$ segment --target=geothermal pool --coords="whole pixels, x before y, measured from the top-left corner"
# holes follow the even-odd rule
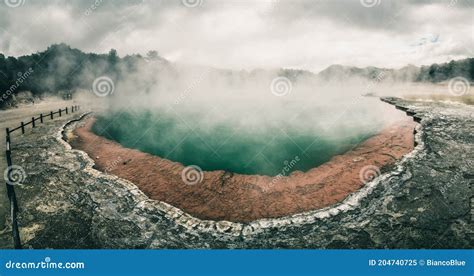
[[[311,109],[295,108],[273,114],[268,111],[261,113],[249,108],[243,116],[235,116],[235,111],[227,113],[217,110],[203,113],[187,109],[139,109],[123,108],[94,115],[75,130],[70,142],[73,147],[85,151],[95,161],[95,168],[131,181],[150,198],[168,203],[198,218],[205,219],[246,222],[261,218],[273,218],[323,208],[339,202],[362,187],[369,181],[413,149],[414,142],[413,135],[414,122],[403,113],[377,99],[366,99],[354,105],[334,105],[330,107],[312,105]],[[194,166],[199,166],[204,172],[197,172]]]
[[[196,112],[145,109],[140,111],[118,110],[97,116],[92,129],[94,133],[119,143],[125,147],[135,149],[187,165],[195,165],[206,171],[222,170],[242,174],[251,175],[255,174],[273,176],[280,174],[287,175],[294,171],[301,171],[305,172],[326,162],[336,155],[344,153],[381,130],[395,110],[375,99],[365,99],[365,103],[372,102],[373,106],[368,109],[368,105],[355,105],[343,110],[339,110],[323,106],[317,106],[310,110],[302,111],[295,116],[275,119],[257,113],[241,114],[243,118],[252,118],[244,121],[233,118],[219,118],[220,114],[204,114]],[[378,116],[373,116],[375,110],[380,112]],[[400,112],[399,117],[405,116]]]

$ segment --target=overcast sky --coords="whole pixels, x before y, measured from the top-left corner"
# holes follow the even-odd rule
[[[222,0],[218,1],[206,0],[117,1],[1,0],[0,5],[0,51],[6,55],[18,56],[44,50],[51,44],[63,42],[87,52],[107,52],[112,48],[117,49],[120,56],[137,53],[144,54],[150,50],[157,50],[160,55],[172,61],[237,69],[270,68],[282,67],[307,69],[317,72],[332,64],[338,64],[359,66],[399,67],[409,64],[421,65],[474,56],[474,0],[410,1],[366,0]]]

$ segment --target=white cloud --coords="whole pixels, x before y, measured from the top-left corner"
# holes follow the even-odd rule
[[[289,1],[204,1],[202,6],[193,8],[184,7],[180,1],[136,1],[132,3],[125,1],[30,1],[17,8],[0,7],[0,51],[7,55],[20,55],[42,50],[51,44],[63,42],[86,51],[105,52],[114,47],[121,55],[137,53],[143,54],[152,49],[158,50],[161,55],[173,61],[229,68],[293,67],[318,71],[332,64],[363,66],[400,67],[406,64],[425,64],[472,56],[473,42],[473,0],[458,1],[453,5],[445,1],[381,1],[381,5],[371,8],[362,7],[358,1],[310,1],[303,0]],[[416,46],[427,36],[438,36],[437,42]]]

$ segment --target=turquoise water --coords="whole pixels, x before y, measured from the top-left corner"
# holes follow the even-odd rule
[[[196,165],[205,170],[224,170],[244,174],[256,174],[273,176],[278,174],[287,175],[295,170],[306,171],[327,161],[335,155],[343,153],[376,133],[381,127],[381,122],[371,122],[370,126],[357,122],[364,121],[351,119],[364,116],[364,110],[353,110],[348,118],[328,126],[318,125],[314,113],[308,114],[303,113],[296,121],[312,126],[310,121],[315,121],[314,127],[307,127],[303,124],[280,121],[271,123],[265,122],[248,125],[205,117],[193,112],[179,114],[156,110],[146,110],[138,112],[117,111],[98,116],[92,130],[97,134],[118,142],[126,147],[136,149],[188,165]]]

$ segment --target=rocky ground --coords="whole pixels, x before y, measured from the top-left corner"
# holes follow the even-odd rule
[[[63,109],[67,106],[76,105],[77,101],[70,101],[54,98],[49,98],[39,102],[20,105],[18,107],[0,111],[0,141],[2,146],[2,150],[0,150],[0,170],[1,180],[3,180],[3,174],[7,166],[4,146],[5,140],[5,128],[9,127],[10,128],[17,127],[21,121],[30,121],[32,116],[36,117],[41,113],[48,113],[51,111],[55,111],[61,108]],[[9,205],[6,193],[5,185],[1,183],[0,188],[0,248],[11,246],[11,236],[9,226]],[[20,136],[19,131],[12,133],[13,139]],[[31,126],[26,127],[31,129]]]
[[[472,221],[470,200],[473,195],[471,187],[474,182],[474,107],[461,104],[412,101],[390,98],[384,100],[399,107],[421,123],[417,128],[415,150],[398,162],[396,167],[386,172],[339,204],[323,209],[277,219],[262,219],[246,223],[234,223],[223,221],[206,221],[195,218],[165,203],[148,199],[134,184],[111,175],[107,175],[92,168],[93,162],[84,152],[71,149],[61,138],[69,132],[61,133],[67,119],[50,122],[13,141],[14,163],[22,166],[27,174],[24,184],[15,185],[20,206],[19,223],[22,241],[25,247],[40,248],[474,248],[474,225]],[[72,130],[77,123],[67,123],[66,130]]]

